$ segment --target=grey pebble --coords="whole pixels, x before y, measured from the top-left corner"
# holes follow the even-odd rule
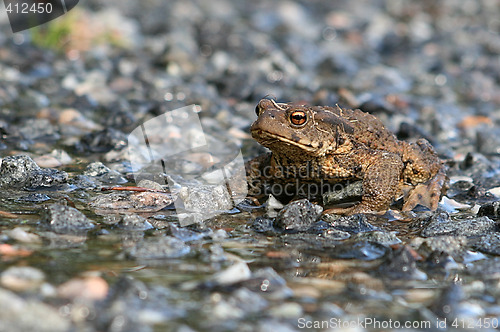
[[[78,233],[85,232],[95,227],[92,220],[88,219],[82,212],[72,207],[57,204],[53,204],[46,207],[42,212],[41,221],[41,225],[56,233],[62,234],[73,233]]]
[[[66,172],[61,171],[54,169],[40,168],[29,156],[23,155],[4,157],[0,168],[0,188],[27,189],[42,187],[48,187],[60,185],[67,182],[68,176]]]
[[[136,259],[161,259],[178,258],[184,256],[190,252],[190,247],[181,240],[171,236],[164,236],[160,237],[154,237],[145,239],[126,251],[127,255],[131,258]]]

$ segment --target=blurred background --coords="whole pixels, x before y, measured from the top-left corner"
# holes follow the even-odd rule
[[[256,216],[243,209],[204,225],[180,229],[165,211],[145,220],[133,215],[132,220],[99,215],[88,203],[101,186],[127,183],[127,135],[144,121],[179,107],[197,103],[206,134],[219,134],[237,140],[248,160],[264,150],[250,138],[248,130],[256,116],[254,110],[259,99],[269,96],[279,101],[359,108],[374,114],[401,139],[427,138],[450,165],[457,184],[449,191],[474,206],[500,197],[500,125],[500,6],[498,0],[250,1],[83,0],[67,14],[41,26],[13,34],[4,7],[0,4],[0,156],[28,154],[42,167],[57,167],[68,172],[72,190],[27,194],[1,193],[1,209],[19,214],[0,214],[0,323],[9,330],[84,331],[192,331],[197,330],[296,331],[299,320],[328,320],[333,317],[374,317],[412,321],[500,316],[499,259],[465,251],[467,240],[456,228],[444,243],[418,237],[410,246],[391,247],[401,241],[389,230],[366,240],[352,232],[318,237],[314,234],[270,234],[249,226]],[[98,224],[89,236],[75,237],[40,231],[40,211],[46,200],[77,207]],[[470,227],[497,235],[494,221],[484,217]],[[500,238],[487,238],[479,250],[499,255]],[[356,240],[342,245],[329,238],[342,235]],[[444,211],[431,220],[456,222]],[[411,232],[421,228],[427,216],[408,226]],[[476,211],[457,217],[476,222]],[[381,225],[393,227],[395,221],[384,219]],[[160,252],[160,263],[148,260]],[[89,162],[104,162],[85,169]]]

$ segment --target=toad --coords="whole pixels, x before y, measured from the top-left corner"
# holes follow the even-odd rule
[[[271,151],[252,160],[247,163],[247,173],[250,196],[259,197],[272,193],[281,200],[284,196],[289,200],[293,198],[304,197],[318,201],[324,205],[329,205],[329,212],[345,215],[359,213],[384,213],[396,199],[402,198],[402,211],[409,211],[419,204],[435,210],[447,186],[446,168],[428,141],[422,138],[413,143],[398,140],[376,117],[360,110],[343,109],[339,107],[311,106],[282,103],[269,99],[262,99],[256,107],[257,120],[251,125],[251,133],[253,138]],[[352,183],[361,183],[356,200],[330,202],[325,200],[330,191],[346,190],[345,196],[349,198],[349,191],[357,187]]]

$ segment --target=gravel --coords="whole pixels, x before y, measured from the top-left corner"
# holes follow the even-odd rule
[[[337,319],[356,322],[363,317],[385,322],[431,322],[431,329],[439,329],[438,323],[499,320],[500,234],[498,226],[500,193],[499,108],[500,6],[491,0],[429,2],[385,1],[365,2],[343,1],[173,1],[87,0],[41,28],[12,34],[6,14],[0,14],[0,257],[0,331],[150,331],[157,330],[202,331],[236,330],[257,331],[294,331]],[[249,135],[256,102],[267,95],[281,101],[358,108],[371,112],[401,139],[412,141],[425,137],[449,166],[450,188],[438,211],[399,212],[397,207],[383,215],[336,216],[323,211],[320,205],[305,200],[279,203],[273,196],[261,207],[249,201],[234,207],[231,195],[239,192],[219,183],[200,187],[198,175],[224,169],[237,151],[247,160],[265,152]],[[135,183],[134,162],[147,162],[175,139],[190,145],[192,133],[162,123],[158,135],[129,137],[130,132],[165,112],[193,104],[210,148],[190,150],[163,158],[158,169],[146,169],[143,176],[155,182]],[[351,182],[342,191],[325,194],[324,203],[350,202],[361,195],[360,182]],[[141,186],[133,192],[119,186]],[[352,325],[355,330],[372,330]]]

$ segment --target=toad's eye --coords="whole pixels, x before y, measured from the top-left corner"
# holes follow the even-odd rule
[[[255,112],[257,116],[260,116],[261,110],[261,108],[258,104],[255,109]]]
[[[300,126],[306,123],[307,119],[307,116],[305,112],[301,110],[294,110],[290,115],[290,120],[293,125]]]

